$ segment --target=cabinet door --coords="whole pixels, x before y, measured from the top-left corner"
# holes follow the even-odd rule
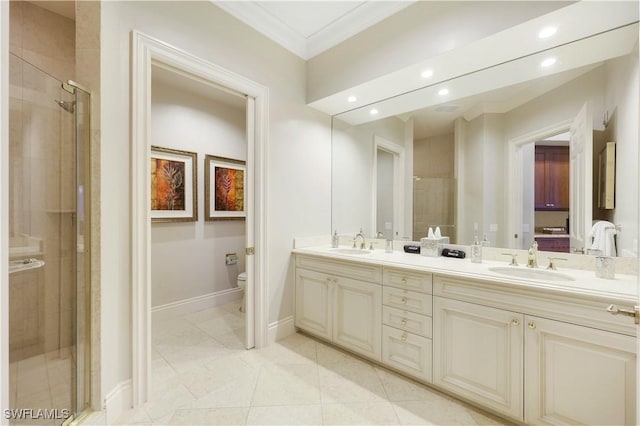
[[[523,419],[523,315],[507,311],[434,296],[433,379],[435,384],[468,399],[519,420]]]
[[[333,324],[333,342],[362,355],[381,362],[381,287],[380,285],[339,277],[334,284],[335,298]]]
[[[537,146],[535,149],[535,187],[534,191],[535,195],[535,210],[569,210],[569,190],[570,184],[569,179],[570,173],[569,148],[564,146]]]
[[[550,147],[547,157],[547,191],[548,203],[550,207],[555,210],[569,210],[569,169],[570,165],[569,160],[569,147]]]
[[[636,424],[635,412],[636,408],[635,339],[632,337],[561,322],[533,317],[526,317],[525,354],[525,381],[526,387],[525,422],[531,424],[552,424],[561,425],[572,424],[629,425]]]
[[[295,321],[295,325],[301,329],[325,339],[330,340],[332,336],[331,331],[332,324],[331,311],[332,300],[331,295],[332,282],[333,278],[323,273],[296,268]]]
[[[547,202],[546,159],[546,153],[538,148],[536,146],[535,153],[534,184],[535,204],[535,210],[545,210],[547,207]]]

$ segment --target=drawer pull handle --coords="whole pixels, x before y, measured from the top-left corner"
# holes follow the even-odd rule
[[[407,284],[407,279],[406,277],[402,277],[401,280],[402,284],[405,285]]]
[[[624,308],[620,308],[614,304],[611,304],[605,309],[610,313],[614,315],[618,315],[620,314],[625,316],[629,316],[634,318],[636,324],[639,324],[640,318],[640,307],[635,305],[632,309]]]
[[[517,326],[521,323],[520,322],[519,319],[515,318],[517,319],[513,319],[511,322],[512,325]]]
[[[405,318],[404,318],[401,320],[401,324],[404,325],[408,324],[407,323],[407,319]]]
[[[407,303],[407,299],[403,297],[401,300],[402,305],[403,304],[406,304]]]
[[[407,333],[403,333],[401,337],[401,339],[403,342],[406,341],[407,337],[408,337]]]
[[[529,328],[533,330],[534,329],[536,329],[536,324],[533,322],[529,322],[528,325]]]

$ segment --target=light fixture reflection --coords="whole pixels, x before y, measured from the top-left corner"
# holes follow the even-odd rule
[[[378,110],[374,108],[375,109],[371,109],[370,112],[371,115],[376,115],[380,112]]]
[[[425,78],[429,78],[433,76],[433,71],[430,69],[426,69],[428,70],[424,70],[421,74],[421,77],[427,79]]]
[[[556,58],[548,58],[541,62],[541,66],[544,67],[548,67],[554,65],[556,62]]]
[[[357,101],[357,97],[352,95],[348,97],[347,100],[349,103],[353,103]]]
[[[440,96],[444,96],[448,94],[449,94],[449,90],[445,88],[441,89],[438,93]]]
[[[539,33],[538,36],[541,39],[549,38],[555,34],[558,28],[551,26],[543,28]]]

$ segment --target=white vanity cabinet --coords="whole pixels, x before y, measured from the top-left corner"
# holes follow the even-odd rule
[[[636,425],[636,393],[635,389],[636,365],[635,341],[634,337],[527,315],[525,319],[525,422],[529,424],[565,424]]]
[[[382,360],[384,364],[424,381],[432,382],[432,274],[426,273],[413,272],[401,269],[384,267],[383,276],[383,293]]]
[[[327,260],[312,257],[296,256],[295,305],[295,323],[296,327],[371,359],[381,362],[381,305],[382,291],[380,282],[382,267]]]
[[[505,289],[486,281],[474,281],[435,276],[434,284],[434,384],[493,410],[528,424],[636,424],[635,413],[636,407],[635,372],[636,354],[633,320],[611,316],[605,312],[606,302],[572,296],[548,295],[523,289]]]
[[[434,384],[496,411],[518,419],[522,419],[523,391],[523,369],[524,315],[517,313],[456,300],[434,297]]]

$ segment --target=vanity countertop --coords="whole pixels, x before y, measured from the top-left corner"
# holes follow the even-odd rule
[[[483,280],[502,285],[530,289],[558,294],[570,295],[593,299],[605,299],[614,303],[636,304],[638,293],[638,277],[634,275],[616,274],[613,280],[597,278],[593,271],[564,268],[559,268],[556,272],[572,277],[576,281],[564,281],[540,280],[528,278],[516,278],[496,272],[491,271],[490,268],[508,266],[507,262],[483,260],[480,264],[470,262],[469,258],[461,259],[442,257],[429,257],[397,251],[386,253],[384,249],[377,249],[365,254],[353,254],[332,252],[331,246],[313,246],[294,249],[292,253],[324,257],[328,259],[379,265],[379,266],[394,267],[475,280]],[[524,264],[513,268],[526,268]]]

